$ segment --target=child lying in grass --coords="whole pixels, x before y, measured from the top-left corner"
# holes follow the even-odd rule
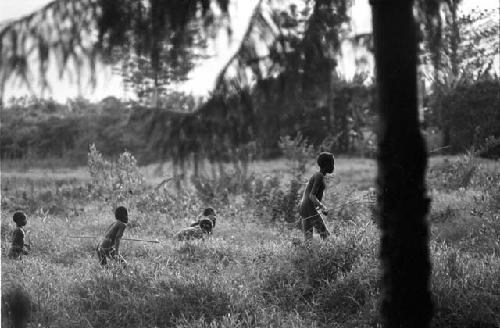
[[[16,227],[12,235],[12,244],[8,254],[9,258],[16,259],[20,259],[24,255],[28,255],[30,247],[30,245],[24,243],[25,236],[25,232],[23,228],[27,223],[27,219],[26,215],[22,212],[16,212],[13,216],[13,220],[16,224]]]
[[[216,214],[214,208],[208,207],[203,212],[202,217],[188,227],[180,230],[176,235],[177,240],[185,240],[198,239],[202,238],[206,235],[211,234],[216,223]]]
[[[117,261],[125,265],[127,264],[125,260],[119,252],[120,243],[125,229],[127,227],[128,217],[128,212],[126,208],[122,206],[116,208],[115,212],[115,216],[116,220],[107,230],[104,238],[100,244],[97,248],[97,252],[100,263],[103,267],[107,265],[107,259],[112,259]]]

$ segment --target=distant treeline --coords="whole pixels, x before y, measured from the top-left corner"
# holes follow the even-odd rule
[[[375,131],[373,89],[360,83],[345,83],[337,86],[337,91],[330,103],[320,97],[315,101],[285,97],[280,89],[280,81],[270,79],[256,86],[251,93],[244,90],[233,96],[214,96],[195,110],[195,102],[192,97],[175,95],[170,102],[164,101],[159,108],[148,108],[135,102],[126,102],[110,97],[95,104],[80,98],[61,104],[47,100],[24,98],[12,100],[1,112],[1,131],[0,138],[2,159],[27,159],[64,158],[76,164],[83,164],[87,161],[88,146],[93,143],[106,156],[113,157],[128,149],[142,164],[173,158],[181,164],[188,158],[206,158],[210,160],[243,160],[251,155],[255,158],[266,158],[280,155],[279,141],[282,136],[295,136],[299,133],[312,144],[339,153],[369,154],[374,145],[367,142],[363,131]],[[432,108],[427,112],[426,124],[437,126],[437,115],[444,115],[448,136],[449,150],[460,152],[489,136],[500,137],[500,83],[498,79],[489,79],[459,86],[452,91],[431,102]]]
[[[116,156],[126,149],[133,153],[141,164],[171,158],[182,161],[193,155],[212,160],[232,160],[237,156],[253,156],[257,158],[280,156],[279,141],[282,136],[295,136],[300,133],[316,146],[323,143],[332,150],[343,152],[354,151],[355,130],[361,127],[361,114],[354,118],[342,113],[348,106],[352,113],[369,112],[371,104],[371,89],[358,85],[336,96],[336,110],[333,114],[325,104],[305,107],[285,102],[278,96],[258,95],[259,89],[252,94],[242,92],[232,97],[214,96],[194,111],[194,101],[188,96],[184,98],[176,97],[174,103],[163,102],[161,108],[149,108],[134,102],[124,102],[111,97],[96,103],[89,102],[84,99],[76,99],[61,105],[53,101],[28,98],[11,100],[8,106],[2,110],[1,135],[1,158],[6,159],[69,158],[76,163],[85,163],[89,145],[95,143],[100,152],[107,156]],[[346,97],[355,98],[359,104],[354,106]],[[185,106],[178,103],[185,101]]]
[[[121,102],[114,98],[108,98],[98,103],[91,103],[83,99],[76,99],[63,105],[50,100],[43,100],[31,98],[14,99],[2,112],[1,127],[1,159],[28,159],[61,158],[71,159],[75,163],[86,163],[89,144],[94,143],[107,155],[112,156],[119,154],[126,148],[132,151],[139,151],[145,148],[145,140],[129,119],[132,112],[139,109],[132,108],[131,104]]]

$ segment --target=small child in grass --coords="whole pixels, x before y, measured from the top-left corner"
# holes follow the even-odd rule
[[[25,240],[25,232],[23,228],[27,223],[27,219],[26,215],[22,212],[16,212],[13,216],[13,220],[16,224],[16,227],[12,235],[12,244],[8,254],[9,258],[16,259],[20,259],[24,255],[28,255],[30,249],[30,245],[25,243],[24,238]]]
[[[320,169],[320,171],[314,174],[309,180],[303,195],[300,206],[300,214],[302,218],[302,227],[306,241],[312,240],[314,227],[318,231],[322,239],[326,239],[330,234],[321,216],[318,211],[318,209],[325,215],[327,215],[328,211],[327,207],[321,202],[326,187],[325,178],[326,174],[334,173],[334,155],[328,152],[321,152],[317,158],[317,163]]]
[[[196,222],[192,223],[189,227],[182,229],[175,235],[178,240],[183,240],[198,239],[203,238],[206,234],[211,234],[216,223],[216,213],[214,209],[210,207],[204,209],[201,217]]]
[[[100,263],[103,267],[107,265],[107,260],[110,259],[116,260],[124,265],[128,264],[121,255],[119,251],[121,239],[128,222],[128,212],[126,208],[122,206],[118,206],[115,211],[115,216],[116,220],[107,230],[104,238],[97,248],[97,252]]]
[[[211,207],[209,207],[204,209],[202,216],[198,221],[191,224],[190,227],[194,227],[199,226],[200,228],[208,233],[211,233],[213,228],[215,228],[216,222],[216,214],[215,210]]]

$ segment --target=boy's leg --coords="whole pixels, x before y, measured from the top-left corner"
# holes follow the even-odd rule
[[[108,263],[107,262],[106,256],[107,258],[106,250],[105,250],[99,246],[97,248],[97,253],[99,260],[100,264],[103,266],[104,266]]]
[[[316,217],[309,217],[305,219],[303,217],[302,220],[302,226],[304,234],[305,240],[305,241],[309,241],[312,240],[313,236],[314,218]]]
[[[329,237],[330,235],[330,233],[327,228],[322,217],[318,215],[315,219],[314,222],[314,226],[320,235],[320,236],[323,240]]]
[[[9,258],[14,259],[20,259],[21,257],[22,251],[23,250],[18,247],[14,246],[10,248],[8,255]]]
[[[117,261],[121,263],[123,267],[126,267],[128,264],[126,260],[124,259],[122,255],[118,255],[115,257]]]
[[[110,252],[110,257],[114,260],[120,263],[123,267],[127,266],[127,262],[126,261],[122,256],[121,254],[117,254],[115,249],[113,247]]]

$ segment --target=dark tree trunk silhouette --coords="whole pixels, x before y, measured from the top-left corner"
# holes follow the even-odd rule
[[[373,16],[373,26],[380,121],[381,126],[378,159],[378,205],[380,209],[381,241],[381,258],[383,265],[383,289],[382,317],[384,328],[414,327],[422,328],[429,327],[432,316],[432,306],[429,288],[430,268],[428,241],[428,230],[426,219],[429,207],[429,200],[426,196],[425,177],[427,158],[424,141],[419,129],[417,102],[417,63],[416,30],[413,14],[413,0],[371,0]]]

